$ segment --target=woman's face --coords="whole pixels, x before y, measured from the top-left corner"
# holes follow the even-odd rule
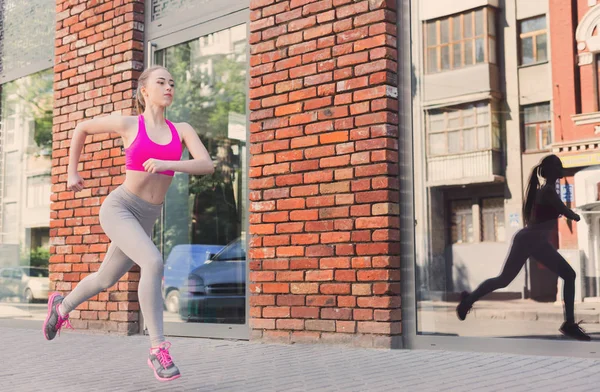
[[[142,89],[142,93],[145,99],[146,105],[154,105],[162,107],[167,107],[171,105],[173,101],[175,87],[174,85],[174,81],[171,75],[167,70],[159,68],[153,71],[150,75],[147,81],[146,86]]]

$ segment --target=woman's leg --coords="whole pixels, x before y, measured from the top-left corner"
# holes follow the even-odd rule
[[[553,272],[559,275],[564,280],[563,291],[563,295],[565,314],[565,321],[569,323],[575,323],[574,311],[575,283],[576,273],[568,263],[550,243],[546,243],[535,250],[532,255],[537,260]]]
[[[523,266],[530,254],[530,251],[527,247],[535,244],[527,244],[526,241],[517,241],[515,237],[508,256],[500,275],[489,279],[480,284],[474,291],[463,300],[470,307],[477,301],[484,296],[498,289],[506,287],[514,280]]]
[[[65,297],[59,308],[60,313],[64,316],[73,310],[82,303],[106,289],[111,287],[134,265],[133,261],[129,258],[112,242],[109,247],[98,271],[87,276],[76,286],[74,290]]]
[[[102,227],[106,234],[118,248],[125,255],[141,268],[141,274],[138,289],[138,295],[141,311],[148,329],[152,347],[156,347],[165,340],[163,334],[163,303],[161,289],[161,285],[164,269],[162,256],[150,237],[151,230],[157,218],[155,212],[140,211],[136,212],[137,218],[131,211],[122,209],[116,214],[110,214],[108,210],[104,214],[101,210],[100,217]]]

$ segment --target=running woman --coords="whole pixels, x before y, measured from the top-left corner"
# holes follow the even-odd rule
[[[525,204],[523,208],[523,214],[526,226],[515,234],[506,262],[500,275],[485,281],[474,291],[470,294],[463,292],[456,310],[457,315],[460,320],[464,320],[475,302],[484,296],[498,289],[506,287],[513,281],[529,257],[533,257],[562,278],[564,282],[563,288],[564,314],[565,320],[559,330],[564,335],[578,340],[587,341],[592,340],[575,321],[574,314],[575,280],[576,274],[569,264],[550,243],[550,236],[556,235],[558,217],[562,215],[571,220],[580,221],[580,216],[567,207],[560,199],[555,188],[557,180],[563,177],[563,168],[561,160],[555,155],[549,155],[542,160],[540,164],[533,169],[528,185]],[[541,187],[538,176],[545,179],[545,183]]]
[[[148,330],[151,346],[147,363],[159,381],[170,381],[181,376],[169,353],[170,343],[165,341],[163,334],[163,302],[161,292],[161,283],[163,275],[163,257],[151,239],[152,228],[160,214],[166,194],[176,171],[196,175],[205,175],[214,173],[214,165],[205,147],[192,127],[186,123],[172,123],[164,118],[165,109],[172,104],[175,87],[171,74],[163,67],[156,66],[145,70],[140,76],[136,95],[138,116],[126,116],[112,115],[81,122],[76,127],[72,136],[69,159],[67,189],[78,192],[84,188],[84,182],[78,171],[79,160],[87,136],[105,133],[116,133],[122,138],[126,157],[126,173],[124,183],[109,194],[100,208],[99,219],[102,228],[111,241],[103,261],[98,271],[87,276],[65,297],[58,293],[53,293],[48,300],[48,313],[43,328],[46,339],[51,341],[63,327],[71,327],[68,314],[82,303],[115,284],[136,263],[141,269],[138,294],[141,311]],[[181,161],[182,143],[188,149],[193,159]]]

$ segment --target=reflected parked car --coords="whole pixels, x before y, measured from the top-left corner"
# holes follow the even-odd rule
[[[223,249],[223,245],[182,244],[181,244],[173,247],[165,263],[162,291],[165,308],[168,312],[177,313],[179,310],[179,303],[180,291],[186,280],[189,273],[204,263],[217,253]]]
[[[12,267],[0,269],[0,297],[18,297],[23,301],[29,303],[39,300],[47,300],[49,287],[49,274],[48,269],[39,267]]]
[[[204,264],[192,271],[181,290],[179,311],[181,319],[185,321],[205,322],[245,323],[246,293],[246,256],[245,241],[238,238]]]

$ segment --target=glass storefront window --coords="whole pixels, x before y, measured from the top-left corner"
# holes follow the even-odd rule
[[[23,318],[41,321],[45,318],[47,307],[43,304],[48,297],[49,276],[48,272],[51,177],[52,125],[53,107],[53,70],[50,69],[3,84],[1,89],[0,146],[0,244],[0,318]]]
[[[156,51],[155,62],[167,67],[175,79],[176,91],[174,103],[167,110],[167,117],[174,122],[187,122],[195,128],[215,163],[215,173],[210,176],[193,176],[178,172],[167,195],[161,225],[157,226],[157,240],[163,251],[165,262],[164,296],[167,310],[165,322],[192,322],[245,324],[246,229],[246,141],[246,25],[241,25]],[[183,159],[189,158],[186,149]]]
[[[600,194],[600,56],[597,49],[600,19],[597,6],[577,8],[576,4],[519,2],[484,7],[464,1],[444,3],[444,9],[438,9],[433,1],[420,0],[411,4],[411,19],[415,24],[402,42],[412,50],[410,69],[410,78],[402,79],[411,89],[413,108],[406,132],[412,132],[413,169],[414,182],[416,334],[423,335],[470,337],[581,339],[560,326],[566,321],[573,331],[579,331],[572,321],[583,320],[581,327],[594,338],[600,331]],[[563,176],[545,178],[552,170],[539,164],[552,153],[561,159]],[[525,208],[529,186],[536,191],[537,184],[529,176],[545,189],[533,196],[534,214]],[[557,197],[581,219],[563,209],[555,210]],[[418,337],[416,343],[434,342],[436,338]],[[539,238],[528,235],[541,227],[535,225],[544,225]],[[573,316],[570,298],[573,285],[575,294]],[[564,64],[570,65],[570,72],[564,70]]]

